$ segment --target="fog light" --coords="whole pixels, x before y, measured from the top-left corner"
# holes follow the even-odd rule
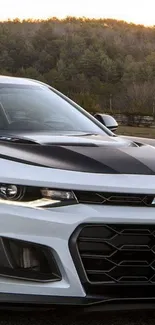
[[[36,271],[40,271],[40,262],[36,255],[34,250],[32,249],[27,248],[23,248],[20,255],[19,265],[21,268],[28,269],[26,268],[31,269],[32,269]]]

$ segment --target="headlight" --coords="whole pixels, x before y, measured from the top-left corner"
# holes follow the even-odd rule
[[[4,199],[11,200],[21,200],[24,196],[26,188],[21,186],[6,184],[1,184],[0,187],[0,197]]]
[[[15,205],[29,207],[51,207],[69,205],[76,204],[78,203],[75,194],[71,191],[59,190],[48,188],[44,188],[25,186],[21,186],[13,184],[0,184],[0,203],[10,204]]]

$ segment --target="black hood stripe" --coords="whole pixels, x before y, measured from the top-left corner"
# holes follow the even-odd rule
[[[135,159],[142,164],[143,164],[149,168],[150,170],[154,171],[155,169],[155,160],[154,162],[155,156],[155,148],[150,146],[142,146],[140,149],[142,150],[135,150],[138,148],[133,148],[133,150],[129,150],[129,153],[128,152],[128,151],[125,147],[123,150],[123,153],[126,154],[129,154],[130,156],[132,159]]]
[[[148,146],[119,148],[113,147],[93,147],[71,146],[49,145],[8,143],[0,143],[0,157],[14,161],[33,165],[66,170],[93,173],[100,173],[119,174],[117,173],[128,174],[155,175],[155,152],[154,148]]]
[[[79,148],[71,149],[81,154],[81,153],[86,155],[85,156],[91,158],[89,159],[94,159],[102,164],[102,171],[103,169],[103,164],[118,173],[127,174],[125,173],[132,174],[154,174],[150,168],[136,157],[134,157],[134,153],[135,155],[137,151],[140,151],[138,147],[131,148],[127,148],[125,153],[125,149],[118,148],[97,147],[95,148],[91,148],[91,150],[88,148]],[[141,156],[144,156],[143,150],[141,150]],[[154,170],[155,168],[155,154],[154,156]]]

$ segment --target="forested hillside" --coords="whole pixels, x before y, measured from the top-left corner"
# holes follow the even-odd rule
[[[147,28],[139,25],[129,24],[122,21],[110,20],[105,20],[77,19],[69,17],[64,20],[60,20],[53,18],[47,21],[32,21],[30,20],[21,22],[17,20],[0,23],[0,73],[3,74],[34,78],[44,81],[55,87],[68,95],[90,111],[101,110],[116,112],[120,112],[152,114],[155,109],[155,28]]]

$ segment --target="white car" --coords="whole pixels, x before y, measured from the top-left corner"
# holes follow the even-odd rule
[[[155,295],[155,147],[128,140],[115,135],[93,117],[72,101],[56,90],[47,85],[37,81],[26,79],[1,76],[0,81],[0,303],[9,306],[19,305],[64,306],[76,306],[91,308],[116,309],[155,308]]]

